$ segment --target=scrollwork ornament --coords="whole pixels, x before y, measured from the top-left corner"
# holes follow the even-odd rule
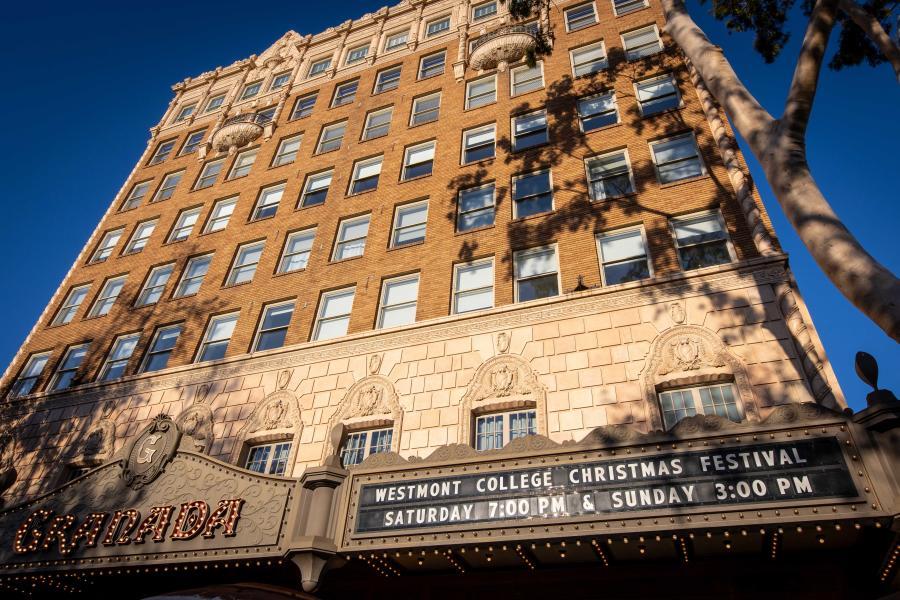
[[[152,482],[164,471],[166,466],[175,455],[182,435],[177,425],[168,415],[160,414],[137,436],[128,449],[122,469],[122,476],[126,485],[137,491]]]

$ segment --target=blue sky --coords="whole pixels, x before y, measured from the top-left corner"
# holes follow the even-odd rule
[[[318,4],[315,11],[304,10],[305,3],[295,3],[195,2],[157,0],[151,3],[114,2],[46,3],[39,10],[25,2],[5,6],[0,32],[4,93],[0,95],[5,143],[0,146],[0,168],[6,183],[1,197],[7,217],[0,222],[0,245],[7,260],[0,261],[0,272],[8,293],[0,294],[0,364],[8,364],[145,147],[149,127],[155,125],[171,98],[170,85],[182,79],[260,52],[289,29],[311,34],[381,7],[382,1],[344,1]],[[896,273],[900,270],[895,233],[900,215],[898,205],[896,140],[900,139],[900,119],[896,118],[900,89],[888,67],[824,73],[809,132],[809,153],[814,176],[844,221],[874,255]],[[853,354],[860,348],[875,354],[882,367],[881,384],[900,394],[900,348],[838,294],[814,263],[780,211],[756,162],[747,154],[753,176],[763,196],[838,377],[853,409],[861,409],[868,389],[853,374]],[[797,28],[782,58],[768,66],[753,52],[749,36],[727,34],[722,26],[703,14],[704,8],[693,2],[688,5],[713,41],[721,46],[739,74],[770,113],[780,114],[802,30]]]

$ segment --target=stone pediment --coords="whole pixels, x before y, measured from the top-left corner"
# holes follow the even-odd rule
[[[508,399],[526,396],[532,398],[544,389],[526,361],[516,355],[501,355],[485,362],[476,372],[463,401],[468,401],[475,405],[481,402],[497,399]]]

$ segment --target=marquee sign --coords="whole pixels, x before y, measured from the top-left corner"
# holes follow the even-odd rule
[[[116,459],[35,500],[0,513],[0,565],[7,569],[62,568],[140,560],[142,564],[181,558],[197,561],[218,559],[252,551],[255,557],[282,556],[281,540],[288,526],[289,508],[299,491],[297,480],[257,475],[197,453],[179,450],[181,433],[168,417],[158,419],[136,436],[134,442]]]
[[[523,469],[486,470],[420,479],[401,479],[360,485],[354,523],[355,533],[399,532],[413,529],[500,523],[521,520],[541,520],[655,510],[684,511],[692,508],[795,500],[856,497],[857,493],[838,441],[832,436],[793,441],[745,445],[620,458],[616,457]]]

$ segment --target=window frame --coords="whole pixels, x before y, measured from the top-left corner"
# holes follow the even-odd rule
[[[550,143],[549,128],[549,115],[545,107],[540,109],[514,115],[510,117],[511,153],[522,152],[546,145]],[[546,139],[542,141],[528,145],[524,147],[518,147],[518,143],[523,134],[518,134],[516,130],[517,120],[529,117],[543,113],[544,123],[543,131]],[[523,132],[527,136],[534,135],[540,132],[540,128]]]
[[[626,15],[648,7],[650,3],[646,0],[637,0],[640,4],[640,6],[635,7],[620,13],[617,8],[615,0],[611,0],[613,12],[614,16],[618,17]],[[636,4],[636,0],[631,0],[627,3]]]
[[[390,240],[390,248],[399,248],[424,243],[426,239],[428,218],[429,203],[429,199],[426,199],[399,204],[395,206]],[[425,212],[425,216],[423,222],[401,227],[399,224],[402,212],[421,208],[424,206]],[[421,239],[416,239],[411,241],[400,243],[396,240],[401,230],[414,228],[422,225],[423,231]]]
[[[199,104],[195,101],[182,104],[178,112],[173,120],[173,123],[178,123],[187,119],[193,115]]]
[[[106,231],[97,245],[89,260],[88,264],[98,264],[107,261],[114,253],[114,251],[125,231],[125,226],[111,230]],[[107,254],[101,258],[99,256],[103,253]],[[110,244],[108,240],[115,238]]]
[[[72,322],[74,318],[81,306],[87,298],[92,284],[90,283],[71,286],[64,299],[57,309],[55,314],[50,322],[49,326],[61,326]],[[76,302],[72,302],[76,294],[80,295]]]
[[[369,230],[371,226],[371,213],[367,213],[357,216],[344,218],[339,221],[335,237],[334,249],[332,255],[331,261],[336,262],[364,256]],[[341,238],[346,228],[357,223],[365,220],[367,224],[366,234],[364,236],[345,240]],[[351,242],[355,242],[363,239],[362,251],[359,254],[351,256],[338,256],[341,252],[342,247]]]
[[[465,97],[465,110],[472,110],[493,104],[498,101],[497,77],[496,73],[477,78],[466,82]],[[492,99],[483,103],[473,106],[472,103],[473,98],[470,92],[472,85],[491,80],[493,83]],[[477,98],[484,97],[488,95],[483,93],[475,97]]]
[[[620,33],[620,39],[625,57],[627,62],[632,62],[655,55],[663,51],[665,46],[662,40],[658,26],[654,22],[646,25],[642,26]],[[633,57],[629,54],[634,50],[629,50],[626,43],[626,36],[638,33],[652,29],[656,35],[657,46],[657,50],[648,54],[643,54]]]
[[[288,232],[285,237],[285,239],[276,269],[276,274],[286,274],[305,270],[307,268],[310,256],[314,247],[317,230],[317,225],[308,227]],[[294,238],[299,238],[304,239],[309,238],[310,242],[308,249],[304,251],[288,252],[289,247]],[[287,269],[285,263],[294,257],[306,253],[306,258],[302,267]]]
[[[103,363],[97,375],[96,381],[101,382],[112,381],[126,376],[128,366],[140,341],[141,336],[141,332],[133,332],[135,333],[124,334],[116,336],[107,353]],[[133,346],[127,356],[123,358],[114,358],[114,355],[119,348],[120,344],[126,344],[133,340]],[[121,374],[116,377],[109,377],[110,371],[121,362],[122,370]]]
[[[284,347],[288,330],[293,319],[296,308],[296,299],[280,301],[264,304],[261,310],[258,324],[251,345],[251,353],[277,349],[278,348]],[[268,311],[275,309],[281,308],[291,306],[290,316],[286,325],[282,327],[274,327],[264,328],[265,322],[268,315]],[[260,350],[259,344],[264,334],[284,330],[284,337],[281,341],[280,345]]]
[[[492,18],[497,16],[499,9],[497,0],[486,0],[486,1],[471,5],[470,20],[473,23]],[[489,6],[493,6],[493,11],[480,15],[477,14],[479,8],[485,8]]]
[[[424,39],[443,34],[442,33],[450,31],[452,26],[452,19],[450,14],[446,14],[446,15],[428,20],[424,25]],[[442,27],[431,32],[432,25],[443,23],[445,20],[447,24],[446,27]]]
[[[94,299],[88,312],[87,318],[98,318],[108,315],[124,288],[125,282],[127,279],[127,274],[108,277],[104,282],[97,295]],[[121,283],[121,285],[118,290],[114,295],[110,295],[108,287]],[[106,311],[101,313],[103,304],[108,301],[110,302]]]
[[[669,218],[668,223],[669,231],[674,245],[679,266],[682,272],[693,271],[705,268],[709,268],[737,262],[738,258],[725,220],[721,212],[717,209],[700,211]],[[725,246],[731,261],[724,263],[719,263],[715,265],[708,265],[691,269],[684,269],[681,253],[681,248],[688,248],[708,243],[710,242],[698,242],[691,244],[683,245],[679,242],[675,225],[679,222],[688,222],[710,217],[715,218],[724,237]]]
[[[418,126],[438,121],[440,117],[442,98],[441,90],[440,91],[432,92],[413,98],[412,101],[409,126],[412,127]],[[438,100],[437,107],[421,111],[417,111],[417,103],[433,98],[436,96]],[[426,121],[416,122],[416,116],[431,112],[435,112],[436,114],[434,118]]]
[[[148,166],[160,164],[168,159],[175,147],[177,138],[171,138],[159,142],[157,146],[156,150],[148,162]]]
[[[496,221],[497,202],[496,185],[496,181],[492,181],[480,185],[461,189],[457,193],[457,206],[456,231],[460,233],[485,229],[494,226]],[[472,210],[462,211],[462,198],[465,193],[485,189],[490,187],[492,190],[491,195],[492,201],[491,205],[487,207],[483,207]],[[460,226],[460,220],[461,216],[480,212],[486,212],[490,210],[492,216],[490,224],[461,229]]]
[[[631,283],[648,280],[654,278],[654,271],[645,229],[643,225],[638,225],[609,231],[595,233],[595,241],[601,278],[601,285],[605,287],[617,285],[624,285]],[[637,232],[641,240],[644,252],[643,256],[647,266],[648,273],[647,277],[625,282],[608,283],[605,268],[607,264],[613,265],[625,262],[631,262],[636,259],[634,256],[607,262],[604,260],[601,243],[601,239],[614,239],[632,235]]]
[[[557,297],[562,296],[561,271],[559,260],[558,243],[552,243],[520,250],[513,252],[514,303],[539,301]],[[539,254],[548,250],[553,250],[556,267],[557,294],[536,299],[529,300],[520,300],[519,284],[521,280],[547,276],[548,273],[530,276],[523,278],[518,276],[518,261],[520,257],[532,254]]]
[[[419,271],[405,275],[383,279],[378,303],[376,323],[375,329],[389,329],[395,327],[401,327],[415,324],[418,310],[418,302],[421,279]],[[391,305],[386,305],[388,286],[396,284],[402,284],[415,280],[416,293],[416,297],[414,301],[399,302]],[[390,309],[409,306],[411,304],[414,309],[414,313],[412,321],[386,327],[384,324],[385,312]]]
[[[122,251],[121,256],[136,254],[142,252],[155,231],[158,222],[158,218],[152,218],[137,223],[128,241]],[[149,228],[149,233],[144,234],[144,230]],[[140,232],[144,237],[137,237]],[[141,243],[140,247],[136,247],[137,243]]]
[[[354,429],[346,432],[338,453],[341,461],[341,466],[345,469],[362,464],[367,458],[373,454],[383,453],[392,451],[394,427],[390,426],[382,426],[360,429]],[[351,440],[362,440],[361,443],[350,448],[347,443]],[[353,452],[354,462],[346,462],[346,457]],[[377,439],[371,434],[383,434],[387,438],[386,443],[381,435]]]
[[[377,190],[384,164],[384,154],[356,160],[353,164],[349,183],[348,187],[347,196],[354,196],[360,194]],[[360,171],[364,169],[378,164],[378,173],[374,175],[369,175],[365,177],[360,177]],[[368,186],[374,180],[374,185],[360,189],[356,188],[361,184]]]
[[[549,214],[555,210],[555,203],[554,184],[551,167],[547,167],[533,171],[511,175],[510,186],[510,197],[512,202],[513,220],[527,218],[532,216]],[[516,198],[516,182],[521,179],[532,176],[538,175],[546,172],[548,176],[549,191],[536,194],[529,194],[521,198]],[[524,199],[529,199],[538,197],[548,192],[550,196],[550,207],[548,210],[532,213],[522,216],[519,215],[519,202]]]
[[[214,233],[226,229],[235,210],[239,199],[239,195],[234,195],[214,201],[212,208],[207,217],[206,221],[202,230],[202,234]],[[231,212],[224,216],[218,214],[221,208],[229,205],[231,206]],[[224,226],[213,228],[217,223],[224,220]]]
[[[589,1],[569,7],[564,10],[564,17],[563,19],[566,32],[569,33],[575,32],[589,27],[595,25],[599,22],[599,16],[595,2]],[[584,24],[574,28],[572,28],[569,18],[569,13],[577,9],[583,8],[589,6],[591,7],[593,19],[590,23]]]
[[[592,203],[601,202],[620,198],[635,194],[637,190],[629,151],[627,147],[623,147],[587,157],[584,158],[585,174],[585,179],[587,183],[589,195]],[[605,195],[599,199],[595,194],[594,182],[608,179],[609,177],[604,178],[592,179],[590,162],[600,159],[611,157],[618,154],[623,154],[626,166],[630,189],[628,191],[612,195]],[[614,173],[613,176],[621,175],[623,173]]]
[[[605,44],[605,40],[602,39],[597,41],[588,43],[578,47],[569,49],[569,55],[573,78],[577,79],[583,77],[589,77],[607,70],[609,67],[609,58],[608,51]],[[584,66],[585,62],[580,63],[576,62],[576,53],[581,52],[587,52],[598,46],[603,50],[603,57],[602,66],[595,70],[580,74],[578,74],[578,70],[579,66]]]
[[[356,286],[352,285],[340,288],[321,292],[311,333],[311,341],[320,341],[334,339],[348,335],[350,322],[352,316],[353,305],[355,302],[355,296]],[[337,296],[351,294],[353,297],[350,302],[350,312],[345,313],[341,313],[335,316],[325,317],[323,313],[327,303],[327,299]],[[321,324],[325,321],[331,322],[336,320],[347,318],[347,328],[344,333],[331,337],[321,338]]]
[[[705,411],[704,404],[700,395],[700,390],[726,387],[730,388],[736,412],[740,420],[736,421],[727,416],[722,417],[738,423],[746,421],[746,411],[737,387],[733,381],[720,381],[695,385],[659,390],[656,395],[658,407],[664,430],[668,431],[674,427],[682,420],[691,416],[708,415]],[[669,425],[666,412],[677,412],[687,408],[666,410],[663,404],[663,396],[675,393],[679,393],[684,400],[684,392],[690,392],[694,414],[684,416]],[[713,411],[712,415],[723,416]]]
[[[461,157],[461,165],[468,165],[496,158],[496,153],[497,131],[496,122],[462,130]],[[490,143],[491,151],[491,155],[471,160],[467,160],[467,153],[471,151],[487,147],[488,143],[482,143],[475,145],[469,145],[468,139],[470,136],[488,132],[489,129],[492,133],[492,139]]]
[[[168,368],[168,362],[177,345],[184,328],[184,323],[176,323],[174,324],[160,326],[156,328],[149,344],[143,356],[137,372],[142,373],[156,372]],[[160,350],[156,348],[161,334],[166,331],[176,329],[179,330],[171,347],[169,348]],[[147,370],[154,357],[162,354],[167,353],[166,360],[166,364],[158,368]]]
[[[697,141],[695,131],[686,131],[684,132],[653,140],[647,141],[650,148],[651,161],[654,167],[658,183],[663,186],[674,184],[681,182],[694,180],[709,175]],[[693,175],[668,181],[663,181],[657,160],[655,147],[661,144],[686,137],[690,137],[693,143],[696,159],[699,164],[701,173]],[[688,159],[681,159],[662,164],[667,165],[677,162],[683,162]]]
[[[166,239],[166,243],[171,243],[182,242],[188,239],[193,232],[199,219],[203,207],[200,205],[183,209],[179,212]],[[183,222],[193,215],[195,215],[194,222],[186,226]],[[176,237],[176,233],[180,236],[180,232],[188,228],[187,232],[183,237]]]
[[[322,171],[307,174],[303,186],[298,203],[298,208],[308,208],[325,204],[329,191],[334,179],[334,169],[330,168]],[[323,180],[327,175],[328,179],[328,185],[324,187],[325,193],[321,202],[309,204],[306,201],[312,191],[314,193],[321,191],[321,187],[314,190],[310,189],[314,181]]]
[[[359,88],[360,80],[358,77],[335,85],[330,106],[332,108],[337,108],[342,106],[346,106],[355,102]],[[352,88],[352,92],[348,95],[342,91],[346,88]]]
[[[259,95],[262,89],[263,80],[259,80],[245,84],[238,99],[239,102],[253,98]]]
[[[278,146],[270,164],[270,168],[275,168],[289,164],[291,164],[295,162],[301,146],[303,138],[303,132],[286,136],[280,139]],[[285,146],[296,141],[297,147],[292,151],[285,151]],[[286,156],[290,156],[290,160],[285,160]]]
[[[79,370],[83,364],[90,346],[90,342],[80,342],[68,346],[58,362],[51,377],[46,386],[47,391],[51,392],[62,391],[73,387],[73,383]],[[77,364],[70,368],[64,369],[71,353],[82,350],[84,351]],[[59,384],[64,377],[63,373],[70,373],[72,374],[65,387],[60,387]]]
[[[641,117],[648,117],[683,108],[684,104],[681,92],[678,85],[678,81],[673,72],[669,72],[659,75],[653,76],[636,81],[633,83],[635,98]],[[670,80],[674,89],[674,96],[677,101],[675,106],[662,109],[648,113],[644,109],[644,103],[639,99],[640,85],[652,82],[665,80],[666,79]],[[661,96],[664,98],[668,96]]]
[[[328,56],[310,62],[310,66],[307,75],[307,79],[319,76],[326,73],[331,67],[332,57]],[[324,64],[321,68],[318,67]]]
[[[491,412],[474,415],[472,427],[473,441],[473,447],[477,452],[481,452],[503,448],[513,440],[524,436],[537,434],[537,409],[533,407],[525,407],[517,409]],[[479,422],[490,420],[495,421],[499,416],[501,420],[500,445],[490,444],[491,447],[481,447],[479,441],[482,437],[487,438],[495,438],[498,434],[493,431],[482,436],[479,435]],[[529,422],[525,433],[513,436],[511,417],[525,414]],[[533,431],[531,426],[533,423]]]
[[[44,351],[31,354],[23,364],[16,377],[12,383],[7,394],[7,399],[17,399],[34,393],[40,380],[50,361],[52,351]],[[32,371],[36,362],[43,361],[38,370],[35,374],[26,374]],[[29,382],[27,390],[23,391],[25,381]]]
[[[164,176],[159,185],[150,202],[152,204],[170,199],[174,194],[186,171],[183,169],[181,170],[169,173]],[[171,185],[170,180],[175,178],[175,183]],[[162,194],[167,194],[164,198]]]
[[[234,312],[224,313],[213,315],[208,320],[196,352],[193,363],[197,364],[224,359],[227,355],[228,349],[234,334],[239,317],[239,310]],[[210,339],[213,333],[214,325],[223,321],[232,321],[231,329],[228,338],[216,339]],[[204,355],[209,347],[215,344],[220,344],[225,341],[225,348],[221,357],[215,358],[204,358]]]
[[[543,60],[535,60],[535,67],[529,67],[526,63],[509,69],[510,98],[512,98],[527,94],[545,88],[545,76]],[[540,70],[540,86],[526,91],[516,92],[516,86],[522,84],[518,84],[515,80],[516,74],[518,72],[531,70],[536,67]],[[533,79],[527,81],[535,81],[534,77]]]
[[[340,150],[343,145],[343,141],[346,136],[348,120],[344,119],[339,121],[323,125],[320,132],[316,147],[315,155],[323,154],[334,151]],[[326,132],[336,131],[338,128],[342,128],[342,134],[338,137],[325,140]],[[338,147],[324,149],[323,144],[331,144],[338,139]]]
[[[402,75],[402,65],[394,65],[394,66],[381,69],[376,74],[372,95],[375,95],[398,89],[400,86],[400,79]],[[396,79],[392,78],[387,81],[388,85],[392,85],[392,87],[384,87],[385,83],[382,79],[385,76],[393,73],[396,72]]]
[[[384,53],[393,51],[399,47],[408,44],[410,33],[410,29],[408,28],[404,30],[398,30],[385,35],[385,38],[383,50]],[[392,44],[392,40],[402,36],[404,36],[402,41]]]
[[[297,120],[311,116],[317,102],[318,96],[318,91],[298,96],[294,102],[289,120]],[[311,99],[311,105],[300,107],[301,102],[305,101]],[[298,115],[298,111],[301,112],[307,111],[306,114],[302,114]]]
[[[442,50],[420,57],[417,73],[417,80],[423,80],[428,79],[442,75],[446,72],[446,68],[447,54],[446,50]],[[425,61],[427,60],[441,55],[440,72],[430,73],[425,73]],[[436,67],[428,67],[428,69],[432,69]]]
[[[618,98],[612,89],[607,91],[582,97],[576,98],[576,111],[578,118],[580,131],[585,134],[604,129],[621,123],[621,115],[618,104]],[[583,115],[581,111],[581,102],[606,97],[612,97],[613,111],[616,118],[615,123],[608,123],[589,129],[585,129],[585,118],[589,119],[608,114],[608,112],[600,112]]]
[[[268,88],[269,92],[281,89],[290,84],[291,71],[287,70],[273,75]],[[283,83],[280,85],[276,85],[280,79],[285,78]]]
[[[225,180],[228,181],[248,176],[258,156],[259,147],[242,150],[235,157],[230,168],[227,176]],[[249,164],[245,163],[249,159]]]
[[[134,183],[131,188],[129,193],[121,204],[118,212],[123,212],[135,209],[139,207],[148,193],[153,180],[151,178]]]
[[[135,299],[134,307],[138,308],[156,305],[163,298],[165,290],[171,277],[174,274],[175,262],[155,266],[150,269],[138,294]],[[168,272],[162,284],[157,284],[150,287],[151,282],[156,274],[168,270]],[[146,297],[155,290],[159,290],[156,300],[149,302]]]
[[[359,63],[366,60],[371,49],[371,43],[366,43],[348,48],[344,63],[347,66]],[[360,54],[358,54],[360,50],[364,51]],[[354,57],[354,53],[358,55]]]
[[[403,161],[401,165],[401,181],[409,181],[426,177],[433,175],[437,152],[436,147],[437,142],[435,138],[424,142],[420,142],[409,145],[404,148]],[[412,152],[431,146],[431,159],[421,161],[414,163],[409,163]],[[411,168],[427,164],[431,164],[429,172],[410,176],[407,172]]]
[[[293,451],[293,440],[280,440],[266,443],[255,444],[247,446],[246,455],[243,465],[244,469],[264,476],[285,477],[288,470],[291,465],[289,464]],[[251,464],[258,461],[252,461],[255,449],[268,449],[262,462],[263,470],[251,468]],[[278,470],[282,460],[276,457],[280,456],[279,452],[284,450],[285,446],[287,451],[284,459],[283,470]]]
[[[286,181],[265,186],[260,189],[248,222],[253,222],[267,219],[275,217],[282,201],[286,187]],[[274,202],[265,201],[272,195],[277,195],[277,200]],[[271,214],[262,214],[272,208]]]
[[[205,162],[199,173],[192,189],[195,190],[206,189],[216,184],[224,166],[225,158],[224,157]],[[211,176],[208,173],[209,169],[218,168],[216,172]],[[211,177],[211,181],[207,184],[202,184]]]
[[[221,108],[224,104],[227,94],[223,92],[212,96],[208,99],[203,110],[203,114],[207,114],[213,111]],[[213,106],[211,105],[217,100],[222,100],[217,105]]]
[[[203,143],[206,132],[206,127],[189,133],[186,137],[177,156],[184,156],[189,155],[197,151],[197,150]],[[193,136],[198,136],[197,142],[192,142]]]
[[[248,283],[252,282],[259,267],[265,248],[265,239],[241,243],[235,250],[231,265],[226,276],[224,287],[229,287]],[[260,251],[256,262],[238,262],[245,259],[246,255],[258,250]],[[237,281],[240,276],[252,266],[252,271],[249,279],[242,281]]]
[[[488,310],[496,306],[496,274],[494,256],[490,256],[484,258],[472,260],[467,262],[457,263],[453,265],[453,278],[451,300],[451,314],[465,314],[482,310]],[[460,290],[460,274],[462,270],[475,268],[490,264],[491,274],[490,294],[491,298],[490,306],[477,308],[461,311],[458,308],[458,298],[464,295],[472,295],[473,292],[479,293],[488,289],[485,285],[484,287]]]
[[[365,114],[364,124],[361,136],[361,141],[366,141],[389,135],[392,121],[394,105],[381,108],[372,110]],[[373,118],[387,113],[389,115],[388,122],[372,126],[370,122]],[[368,135],[374,129],[385,127],[386,125],[386,130],[382,133],[378,135]]]
[[[179,278],[178,283],[173,291],[172,298],[176,299],[193,296],[198,293],[206,276],[208,275],[214,253],[212,252],[190,257],[186,262]],[[192,267],[201,260],[206,260],[206,267],[201,275],[189,275]],[[198,278],[197,290],[189,293],[184,291],[185,285],[191,285]]]

